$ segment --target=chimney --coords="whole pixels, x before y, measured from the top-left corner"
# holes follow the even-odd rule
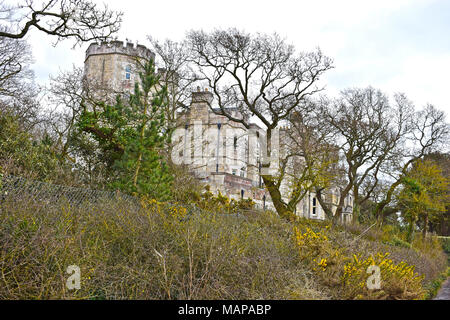
[[[211,92],[210,93],[206,87],[205,90],[206,91],[201,91],[199,86],[198,88],[197,86],[197,92],[192,92],[192,103],[196,102],[199,103],[211,104],[213,100],[213,95]]]

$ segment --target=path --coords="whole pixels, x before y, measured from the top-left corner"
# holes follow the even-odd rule
[[[450,300],[450,278],[448,278],[443,284],[437,295],[433,300]]]

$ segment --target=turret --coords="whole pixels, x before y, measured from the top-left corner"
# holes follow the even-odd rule
[[[132,92],[134,88],[134,84],[140,81],[138,74],[141,70],[140,64],[136,60],[141,59],[148,60],[155,60],[155,54],[145,46],[131,43],[127,41],[110,41],[112,42],[91,43],[86,51],[85,66],[85,76],[91,87],[95,88],[96,93],[103,99],[114,101],[117,92]]]

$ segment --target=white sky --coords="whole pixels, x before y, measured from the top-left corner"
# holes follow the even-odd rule
[[[363,87],[371,85],[387,93],[404,92],[419,107],[430,102],[450,115],[449,87],[450,79],[450,0],[337,0],[291,1],[283,0],[271,1],[261,0],[257,1],[239,0],[207,1],[157,0],[142,1],[134,0],[111,0],[106,2],[110,8],[125,12],[122,28],[118,36],[120,41],[127,38],[145,45],[147,35],[160,39],[169,38],[180,41],[189,29],[202,29],[206,31],[216,28],[236,27],[251,32],[277,33],[284,37],[300,51],[305,51],[320,47],[323,53],[334,59],[335,67],[324,76],[328,94],[333,95],[346,87]],[[50,74],[55,75],[61,70],[71,69],[72,65],[83,66],[84,53],[88,45],[72,50],[70,41],[60,43],[56,48],[49,45],[53,39],[35,30],[27,37],[32,46],[35,62],[33,67],[39,81],[46,83]],[[106,1],[96,1],[100,4]]]

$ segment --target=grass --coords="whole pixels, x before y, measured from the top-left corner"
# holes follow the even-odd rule
[[[423,278],[421,285],[425,286],[433,281],[446,267],[445,257],[433,246],[423,246],[419,249],[392,245],[370,237],[355,240],[355,235],[344,228],[330,229],[326,223],[304,220],[292,224],[269,212],[247,211],[242,215],[223,214],[181,205],[170,205],[143,200],[141,208],[132,208],[125,204],[108,202],[92,204],[83,209],[72,207],[63,202],[45,206],[38,205],[24,201],[20,203],[6,201],[0,205],[0,299],[332,299],[351,298],[344,295],[346,288],[339,276],[330,282],[318,273],[312,257],[305,256],[299,248],[294,227],[303,232],[307,228],[325,234],[331,246],[327,250],[338,250],[345,258],[362,252],[366,257],[379,252],[390,252],[393,262],[407,261]],[[66,282],[69,275],[65,271],[72,264],[81,268],[81,289],[73,291],[67,289]],[[342,266],[333,271],[341,272]]]

